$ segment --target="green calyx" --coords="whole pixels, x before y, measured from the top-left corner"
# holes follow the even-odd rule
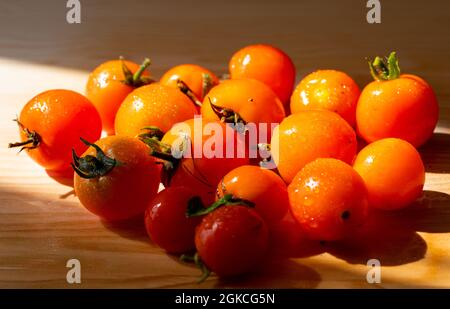
[[[240,205],[255,208],[255,204],[249,201],[235,197],[231,194],[225,194],[224,196],[215,202],[210,206],[206,208],[202,202],[199,197],[194,197],[189,200],[187,209],[186,210],[186,217],[191,217],[202,216],[208,214],[212,212],[218,208],[223,206],[227,206]]]
[[[14,120],[18,125],[20,129],[24,132],[27,138],[26,140],[22,142],[10,143],[8,144],[8,148],[21,147],[19,151],[20,152],[26,149],[27,150],[31,150],[36,148],[40,145],[41,139],[40,135],[35,131],[31,131],[23,126],[23,125],[18,119],[14,119]]]
[[[400,69],[398,59],[395,51],[393,51],[387,58],[383,58],[378,56],[372,61],[368,61],[369,66],[371,74],[374,79],[378,81],[386,81],[395,79],[399,78],[400,74]]]
[[[155,82],[150,77],[146,76],[142,76],[144,72],[148,67],[151,63],[150,59],[149,58],[145,58],[138,70],[133,74],[130,69],[126,65],[123,57],[119,57],[122,64],[122,68],[125,79],[121,82],[123,83],[130,86],[135,88]]]
[[[202,106],[202,102],[198,99],[194,93],[185,82],[180,79],[177,80],[177,85],[178,89],[188,97],[195,105],[200,107]]]
[[[192,255],[190,254],[184,254],[179,257],[182,262],[193,263],[202,271],[202,274],[198,281],[199,284],[203,282],[210,276],[211,272],[209,269],[203,262],[200,258],[198,253],[196,253]]]
[[[78,157],[74,149],[72,149],[72,155],[73,161],[71,165],[74,170],[80,177],[88,179],[96,178],[108,174],[113,168],[121,163],[115,159],[108,157],[98,145],[90,143],[82,138],[79,139],[88,146],[93,147],[96,151],[96,156],[87,155],[83,157]]]
[[[247,123],[239,114],[231,109],[223,107],[218,106],[212,103],[211,99],[208,97],[210,105],[213,111],[219,118],[221,122],[234,124],[237,128],[238,125],[244,125],[244,127]]]

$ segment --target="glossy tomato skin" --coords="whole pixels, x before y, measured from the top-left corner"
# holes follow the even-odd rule
[[[121,60],[112,60],[101,64],[90,73],[86,87],[86,95],[95,106],[99,113],[101,118],[104,130],[110,135],[114,135],[114,126],[115,116],[121,104],[128,94],[134,90],[134,87],[124,83],[125,77],[123,71]],[[123,62],[133,74],[139,69],[139,65],[133,62],[124,60]],[[149,76],[149,72],[144,72],[141,76]]]
[[[163,132],[167,132],[175,124],[194,117],[197,112],[196,108],[192,101],[185,95],[177,89],[157,83],[153,83],[136,89],[127,96],[121,105],[116,115],[115,122],[115,128],[116,134],[134,137],[143,132],[142,128],[149,126],[155,126],[160,128]]]
[[[217,121],[209,122],[201,118],[195,118],[176,125],[162,138],[162,143],[169,145],[176,145],[178,139],[182,136],[182,139],[188,139],[190,142],[190,152],[182,157],[178,166],[170,182],[170,186],[187,186],[197,195],[201,197],[204,203],[208,205],[214,202],[217,185],[224,175],[235,168],[249,163],[248,155],[245,148],[245,144],[241,136],[236,131],[224,124]],[[227,150],[232,150],[235,155],[227,156]],[[214,142],[217,142],[217,148],[214,148]],[[229,139],[230,134],[234,137]]]
[[[279,49],[269,45],[259,44],[245,47],[235,53],[232,57],[229,63],[229,68],[231,79],[244,78],[256,79],[264,83],[270,87],[284,104],[288,102],[292,92],[295,81],[295,67],[289,56]]]
[[[80,137],[92,140],[96,140],[100,137],[102,124],[99,115],[92,103],[82,95],[70,90],[58,90],[46,91],[32,98],[23,108],[18,119],[21,124],[30,131],[36,131],[41,140],[38,147],[27,151],[30,157],[45,169],[53,171],[67,171],[71,169],[70,164],[72,160],[71,152],[73,147],[79,154],[88,148],[80,141]],[[26,141],[28,136],[21,130],[20,132],[22,141]]]
[[[324,109],[329,110],[338,114],[343,118],[353,127],[356,121],[356,107],[360,92],[359,88],[352,78],[343,72],[332,70],[319,70],[306,76],[298,85],[295,89],[291,97],[290,105],[291,113],[295,113],[306,110],[313,109]]]
[[[389,137],[400,138],[407,141],[417,148],[422,145],[431,137],[438,120],[439,108],[437,99],[430,85],[419,77],[412,75],[401,75],[399,78],[387,81],[376,81],[372,82],[364,88],[358,101],[356,114],[358,134],[370,143],[380,139]]]
[[[308,163],[318,158],[325,158],[329,157],[339,159],[350,164],[352,163],[355,156],[357,147],[356,134],[349,124],[337,114],[326,110],[309,110],[290,115],[285,118],[278,127],[275,128],[271,144],[271,153],[280,174],[286,183],[290,183],[296,174]]]
[[[156,164],[154,159],[148,154],[148,147],[138,139],[125,136],[110,136],[98,140],[95,144],[99,146],[108,157],[115,159],[120,162],[106,175],[90,179],[83,178],[75,173],[74,182],[74,187],[76,195],[85,208],[105,220],[110,221],[125,220],[144,213],[150,201],[157,193],[160,181],[160,167]],[[89,147],[81,157],[88,155],[96,156],[96,152],[93,147]]]
[[[419,153],[411,144],[400,139],[392,138],[387,138],[376,141],[363,148],[357,156],[354,163],[354,167],[364,180],[368,191],[369,203],[372,207],[385,210],[393,210],[402,208],[407,206],[413,202],[422,195],[423,188],[425,180],[425,169]]]
[[[194,197],[192,191],[185,187],[169,187],[158,193],[151,201],[145,213],[145,223],[147,231],[152,241],[165,250],[170,253],[185,253],[195,249],[195,228],[200,222],[202,217],[196,217],[186,218],[186,211],[190,199]]]
[[[264,169],[258,166],[247,165],[243,165],[231,171],[223,177],[218,186],[216,199],[220,199],[226,194],[231,194],[236,198],[244,199],[255,204],[255,210],[259,213],[269,226],[271,226],[282,219],[286,214],[289,208],[289,202],[286,185],[282,179],[272,170]]]
[[[188,87],[192,90],[196,97],[201,101],[204,99],[203,92],[204,74],[208,74],[210,78],[212,83],[211,87],[219,84],[219,78],[213,73],[209,70],[203,67],[197,65],[191,64],[182,64],[174,67],[170,69],[161,77],[160,82],[161,84],[177,88],[177,82],[179,79],[186,83]]]
[[[368,204],[367,191],[362,178],[351,166],[339,160],[328,158],[320,158],[306,165],[294,178],[288,188],[291,210],[295,218],[310,238],[318,240],[329,241],[339,240],[349,236],[366,222],[368,211]]]
[[[256,211],[245,206],[233,205],[235,206],[224,206],[214,211],[205,217],[197,228],[195,236],[195,242],[198,253],[201,259],[211,271],[215,272],[219,277],[227,277],[234,276],[250,272],[256,268],[263,260],[268,250],[268,230],[263,219],[258,214]]]

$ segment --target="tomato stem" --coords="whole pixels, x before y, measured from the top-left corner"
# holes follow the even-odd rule
[[[151,63],[151,61],[149,58],[145,58],[144,60],[137,71],[133,74],[126,64],[123,57],[122,56],[118,59],[120,59],[122,66],[123,73],[125,78],[122,82],[125,84],[135,88],[155,82],[150,77],[146,76],[141,76]]]
[[[19,127],[25,134],[27,138],[25,141],[20,142],[10,143],[8,144],[8,148],[21,147],[19,151],[19,153],[25,149],[28,150],[34,149],[38,147],[40,145],[41,139],[40,135],[35,131],[31,131],[27,128],[25,128],[21,122],[17,119],[12,120],[16,122],[18,122],[17,123]]]
[[[232,194],[225,194],[223,197],[212,204],[209,207],[205,208],[202,203],[198,203],[198,201],[191,199],[188,204],[186,211],[186,217],[202,216],[210,213],[222,206],[227,206],[240,205],[250,207],[255,207],[254,203],[246,200],[234,197]]]
[[[400,74],[400,69],[398,59],[395,51],[393,50],[387,58],[383,58],[378,56],[372,61],[368,61],[370,71],[373,78],[378,81],[386,81],[395,79],[399,78]]]
[[[96,156],[88,155],[82,157],[78,157],[74,149],[72,149],[72,155],[73,161],[71,165],[75,172],[81,177],[86,179],[90,179],[99,177],[108,174],[115,166],[123,164],[113,158],[108,157],[98,145],[89,142],[80,137],[80,139],[85,145],[93,147],[96,151]]]
[[[200,107],[202,106],[202,103],[196,96],[193,92],[188,86],[185,82],[180,79],[177,80],[177,85],[178,89],[182,92],[196,105]]]
[[[179,257],[182,262],[193,263],[202,271],[202,276],[199,278],[198,282],[199,284],[203,282],[210,276],[211,272],[209,268],[205,265],[199,256],[198,252],[197,251],[194,255],[184,254]]]
[[[209,96],[208,98],[209,102],[213,111],[219,118],[221,122],[230,123],[234,124],[236,127],[240,127],[237,125],[241,124],[245,126],[247,124],[245,120],[237,113],[231,109],[229,108],[221,107],[212,103],[212,102]]]
[[[210,74],[206,73],[202,73],[202,98],[204,98],[208,93],[215,85],[213,80]]]

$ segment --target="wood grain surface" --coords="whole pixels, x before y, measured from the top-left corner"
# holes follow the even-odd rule
[[[450,78],[450,3],[446,1],[382,1],[382,24],[370,25],[365,22],[365,1],[212,1],[181,2],[169,1],[82,1],[82,24],[70,25],[65,22],[65,1],[18,1],[0,1],[0,288],[32,288],[55,287],[60,288],[149,287],[236,287],[307,288],[354,287],[373,288],[400,287],[450,287],[450,88],[448,82]],[[89,213],[78,203],[70,188],[59,184],[22,153],[7,148],[7,143],[18,138],[18,130],[12,120],[30,98],[41,91],[53,88],[69,88],[83,93],[88,71],[104,60],[123,55],[137,61],[148,54],[153,60],[151,71],[156,78],[171,66],[182,63],[196,63],[207,66],[218,73],[226,73],[228,57],[238,48],[254,42],[272,43],[287,51],[292,56],[298,70],[297,79],[318,68],[337,68],[348,72],[362,86],[370,80],[364,57],[387,53],[393,49],[398,51],[403,70],[420,75],[429,81],[437,93],[441,110],[440,122],[432,139],[421,150],[427,171],[424,196],[409,208],[399,212],[380,214],[374,219],[382,223],[362,243],[330,245],[324,253],[312,257],[268,262],[258,274],[231,281],[217,279],[214,275],[201,285],[197,285],[198,269],[179,263],[176,257],[166,255],[148,240],[141,220],[113,225],[105,223]],[[73,258],[81,261],[82,282],[79,286],[66,283],[66,261]],[[380,259],[382,266],[382,283],[371,285],[366,282],[367,262],[371,258]]]

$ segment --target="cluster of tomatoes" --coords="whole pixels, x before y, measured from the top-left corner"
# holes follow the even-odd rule
[[[51,90],[37,95],[26,104],[17,120],[22,140],[9,146],[22,148],[51,175],[70,175],[76,195],[84,207],[104,220],[125,220],[144,214],[146,228],[152,241],[169,253],[181,255],[183,260],[196,263],[207,276],[211,270],[221,277],[234,276],[254,270],[264,258],[273,254],[289,256],[293,251],[311,255],[323,242],[343,239],[358,231],[370,215],[370,209],[393,210],[408,206],[421,195],[425,179],[424,165],[416,148],[425,143],[431,136],[438,120],[438,103],[431,87],[421,78],[411,75],[401,75],[395,52],[387,58],[376,57],[369,65],[374,80],[361,91],[351,77],[337,70],[320,70],[307,75],[294,89],[295,69],[292,60],[282,51],[269,45],[252,45],[235,52],[229,63],[229,79],[221,80],[211,71],[196,65],[179,65],[167,71],[159,81],[152,80],[147,68],[151,62],[147,59],[141,65],[121,59],[104,62],[90,74],[85,96],[69,90]],[[225,131],[231,127],[235,138],[219,140],[234,150],[249,141],[246,130],[237,130],[237,124],[278,124],[272,133],[265,136],[276,169],[261,168],[259,160],[249,158],[247,151],[241,156],[176,156],[173,149],[185,152],[208,144],[213,133],[204,128],[212,122]],[[369,144],[358,152],[358,137]],[[201,115],[201,123],[197,125],[195,115]],[[202,130],[200,138],[194,138],[198,130]],[[161,182],[166,188],[158,192]],[[108,136],[101,138],[102,129]]]

